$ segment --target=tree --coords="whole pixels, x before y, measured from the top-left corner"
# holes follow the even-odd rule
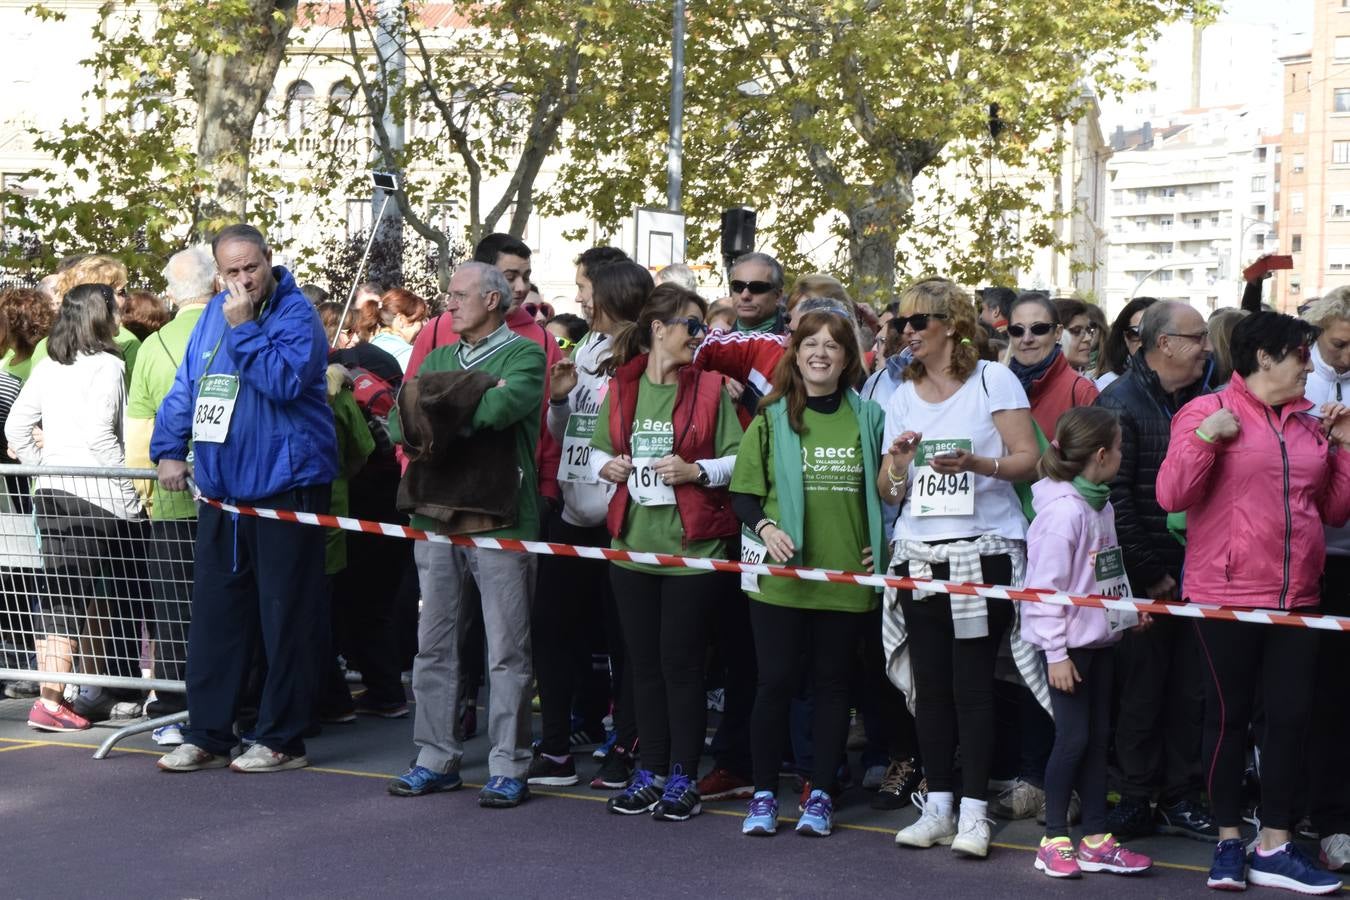
[[[117,0],[100,5],[93,29],[97,49],[82,63],[92,78],[84,100],[103,109],[101,117],[67,121],[53,134],[35,134],[35,148],[51,155],[57,166],[27,174],[46,186],[38,198],[9,198],[6,224],[30,238],[29,246],[6,248],[0,260],[13,267],[47,270],[62,255],[94,249],[120,257],[132,271],[153,279],[167,256],[192,240],[207,238],[224,224],[244,218],[248,212],[250,143],[254,125],[275,77],[296,12],[296,0],[159,0],[150,11],[132,0]],[[44,21],[62,18],[65,14],[39,5],[32,12]]]
[[[762,231],[785,261],[800,260],[799,246],[826,216],[848,250],[847,268],[861,297],[889,294],[896,282],[898,246],[910,244],[908,268],[920,268],[939,250],[949,256],[954,274],[984,274],[1018,264],[1021,248],[1007,246],[1004,235],[1008,215],[1036,208],[1036,192],[1054,172],[1059,125],[1075,118],[1084,83],[1118,91],[1124,83],[1116,73],[1122,62],[1135,57],[1160,24],[1212,11],[1210,0],[1123,0],[1102,5],[1067,0],[1005,0],[1001,3],[935,0],[739,0],[732,4],[690,0],[685,149],[687,204],[694,253],[709,253],[719,211],[735,202],[773,210]],[[607,214],[612,218],[656,197],[665,128],[652,127],[664,114],[659,102],[634,119],[645,127],[619,132],[598,152],[609,164],[597,167],[592,158],[576,157],[559,177],[570,189],[548,197],[551,209],[584,210],[592,196],[607,192],[615,199]],[[997,142],[989,137],[990,104],[998,104],[1005,129]],[[985,174],[993,166],[1022,173],[1021,179],[995,182]],[[1053,241],[1049,228],[1032,232],[1031,243]],[[955,234],[975,233],[971,247],[955,246]]]

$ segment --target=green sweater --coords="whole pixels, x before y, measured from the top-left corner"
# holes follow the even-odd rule
[[[480,401],[473,417],[473,429],[511,430],[514,435],[516,464],[521,474],[515,525],[476,536],[528,540],[537,539],[539,527],[537,472],[535,465],[535,448],[539,440],[540,410],[543,402],[545,359],[543,350],[531,340],[517,336],[504,326],[471,349],[463,342],[436,348],[422,362],[417,374],[476,369],[496,375],[506,385],[489,389]],[[412,527],[429,531],[436,531],[440,523],[428,517],[413,515]],[[403,436],[396,407],[390,415],[389,427],[392,439],[402,444]],[[473,473],[465,472],[464,477],[473,477]]]

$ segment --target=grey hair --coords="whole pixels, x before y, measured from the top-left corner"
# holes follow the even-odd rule
[[[198,244],[174,254],[161,272],[166,284],[165,293],[176,304],[180,305],[213,295],[215,291],[216,267],[210,248],[203,244]]]
[[[213,255],[217,252],[220,245],[228,241],[244,241],[255,245],[265,254],[270,251],[265,237],[259,229],[244,223],[238,223],[226,227],[216,234],[211,243],[211,248]]]
[[[478,289],[480,297],[492,292],[497,292],[499,296],[499,306],[497,311],[504,316],[513,299],[513,290],[505,277],[495,266],[480,262],[472,261],[461,264],[456,271],[469,271],[478,273]]]
[[[732,264],[732,270],[743,263],[752,262],[760,263],[769,267],[771,271],[770,279],[775,288],[781,291],[784,285],[784,273],[781,263],[775,258],[767,254],[756,252],[750,252],[737,257]]]
[[[1304,316],[1307,322],[1324,329],[1331,320],[1341,320],[1350,321],[1350,285],[1344,285],[1332,289],[1323,296],[1310,304]]]
[[[660,269],[656,274],[654,280],[656,285],[667,283],[672,283],[693,292],[697,292],[698,288],[697,280],[692,270],[685,263],[672,263]]]
[[[1142,350],[1148,352],[1158,347],[1162,335],[1173,327],[1177,313],[1184,309],[1190,308],[1187,304],[1176,301],[1166,301],[1160,300],[1147,308],[1141,319],[1139,329]]]

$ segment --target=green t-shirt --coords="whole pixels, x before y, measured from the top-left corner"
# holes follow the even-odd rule
[[[870,488],[865,477],[859,425],[851,406],[845,401],[834,414],[803,410],[804,433],[800,437],[802,449],[804,530],[801,552],[803,566],[863,572],[862,553],[870,541],[865,492]],[[870,587],[759,576],[757,592],[749,592],[755,599],[776,605],[807,609],[866,613],[877,605],[877,592]],[[741,444],[730,490],[761,498],[767,518],[779,519],[779,497],[773,476],[774,468],[771,429],[764,414],[754,417]]]
[[[114,337],[114,342],[118,348],[125,363],[125,375],[129,386],[141,343],[141,340],[123,326],[119,326],[119,330]],[[39,362],[48,357],[48,339],[45,337],[38,342],[30,359],[27,363],[20,365],[27,365],[28,371]],[[27,371],[21,376],[11,368],[10,372],[23,380],[27,379]]]
[[[34,362],[34,356],[30,355],[28,359],[17,363],[13,361],[14,352],[11,348],[4,356],[4,371],[23,382],[28,381]],[[44,348],[45,356],[45,338],[41,342]]]
[[[623,533],[611,542],[614,549],[725,559],[727,555],[727,541],[722,539],[685,542],[684,530],[676,505],[644,506],[630,500]],[[675,384],[654,384],[644,373],[641,378],[636,405],[634,426],[630,442],[634,456],[662,457],[673,453],[674,436],[671,426],[677,388]],[[736,452],[742,433],[731,398],[724,390],[720,398],[714,441],[715,456],[720,458]],[[608,395],[599,410],[592,445],[606,454],[615,454],[609,435],[610,405]],[[706,574],[703,570],[665,567],[617,561],[616,565],[636,571],[662,575],[687,575]]]
[[[126,413],[129,419],[154,419],[161,403],[172,387],[178,367],[182,360],[192,331],[206,308],[202,305],[180,310],[173,320],[149,337],[136,355],[138,365],[132,371]],[[169,492],[162,490],[156,481],[152,487],[151,519],[158,520],[196,518],[196,505],[188,492]]]

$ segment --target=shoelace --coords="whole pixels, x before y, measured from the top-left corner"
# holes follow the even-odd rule
[[[776,811],[775,809],[776,803],[775,799],[771,797],[765,797],[761,798],[752,798],[749,807],[749,815],[752,817],[770,816],[775,815]]]
[[[894,763],[888,768],[878,792],[899,793],[906,781],[910,778],[914,771],[914,767],[908,761],[900,763]]]
[[[832,811],[830,800],[826,796],[816,795],[809,798],[806,804],[804,815],[813,816],[824,818],[830,815]]]
[[[625,790],[623,796],[630,799],[647,788],[655,785],[654,780],[649,772],[645,770],[639,770],[634,775],[633,779]]]
[[[487,783],[486,789],[499,792],[506,793],[509,779],[505,776],[492,776]]]
[[[915,792],[911,794],[911,802],[920,812],[920,819],[928,817],[936,818],[939,815],[935,808],[930,816],[929,810],[928,797],[926,793]]]
[[[1075,854],[1071,841],[1054,841],[1045,846],[1064,860],[1069,861],[1075,859]]]
[[[690,787],[692,782],[677,765],[674,772],[668,778],[663,795],[663,800],[669,802],[677,801]]]

